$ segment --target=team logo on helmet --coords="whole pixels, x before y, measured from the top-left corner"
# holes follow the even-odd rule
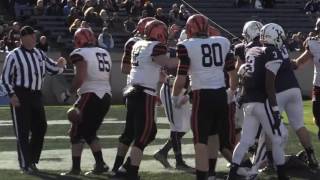
[[[243,28],[242,36],[244,37],[247,42],[250,42],[257,37],[259,37],[261,28],[263,27],[263,24],[261,22],[255,21],[250,21],[246,22]]]
[[[76,48],[80,48],[89,45],[94,45],[96,43],[96,39],[94,35],[94,34],[91,29],[85,28],[80,28],[75,32],[74,37],[74,43]]]
[[[263,26],[260,32],[260,40],[265,44],[271,44],[279,48],[281,48],[283,44],[285,39],[286,39],[285,33],[283,29],[280,25],[274,23],[270,23]]]
[[[161,21],[157,20],[152,20],[154,21],[151,21],[146,24],[144,33],[146,38],[149,39],[153,39],[161,42],[162,43],[166,44],[168,37],[168,30],[166,25]]]
[[[186,31],[188,38],[190,38],[197,35],[207,35],[208,29],[208,18],[203,15],[199,14],[195,14],[195,15],[190,16],[187,21],[186,26]]]

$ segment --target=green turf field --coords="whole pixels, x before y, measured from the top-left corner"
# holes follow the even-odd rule
[[[0,107],[0,180],[28,179],[48,179],[52,180],[59,179],[108,179],[107,175],[84,177],[86,176],[62,178],[59,173],[69,169],[71,165],[71,154],[69,148],[69,140],[67,134],[67,130],[69,126],[65,113],[68,107],[58,106],[51,106],[46,108],[48,123],[48,128],[43,151],[40,162],[38,166],[43,173],[36,176],[24,175],[20,174],[18,167],[15,138],[13,133],[13,129],[11,119],[9,107]],[[158,107],[158,131],[157,138],[150,146],[146,148],[145,153],[144,160],[141,166],[141,175],[143,180],[185,180],[194,179],[194,175],[171,169],[165,169],[157,162],[153,159],[152,155],[166,140],[169,134],[169,126],[165,117],[162,109]],[[112,106],[101,127],[99,133],[103,148],[104,158],[109,166],[113,165],[118,137],[124,127],[125,109],[123,106]],[[312,119],[311,105],[310,101],[305,101],[304,109],[305,115],[305,124],[311,133],[316,154],[320,159],[320,144],[316,137],[317,127],[313,124]],[[294,180],[302,179],[320,180],[320,172],[315,171],[311,171],[307,169],[292,170],[290,174]],[[193,155],[192,134],[188,133],[183,141],[183,151],[185,159],[189,165],[194,165]],[[296,153],[302,149],[296,137],[289,128],[290,133],[288,145],[286,149],[287,154]],[[93,158],[88,148],[83,152],[82,165],[82,170],[87,170],[91,169],[94,162]],[[219,178],[223,178],[227,173],[226,162],[223,158],[219,158],[217,170]],[[266,180],[275,179],[275,174],[263,174],[259,177]],[[174,158],[171,151],[170,162],[174,167]]]

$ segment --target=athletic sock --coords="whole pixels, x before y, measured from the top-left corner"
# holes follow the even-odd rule
[[[115,172],[116,172],[123,163],[124,161],[124,156],[121,156],[117,155],[114,163],[112,171]]]
[[[101,149],[100,151],[94,152],[93,153],[94,159],[95,157],[96,165],[104,165],[105,164],[103,158]]]
[[[217,159],[209,159],[209,170],[208,175],[211,176],[215,176],[216,174],[215,170],[216,166]]]
[[[183,137],[185,133],[183,132],[179,132],[171,131],[171,134],[170,134],[173,150],[175,155],[176,163],[178,164],[183,163],[182,153],[181,150],[181,138]]]
[[[128,177],[129,177],[133,179],[137,178],[138,176],[138,174],[139,166],[130,165],[128,168]]]
[[[159,153],[164,154],[162,155],[167,155],[169,151],[172,147],[172,142],[170,138],[165,144],[159,151]]]
[[[72,169],[75,170],[80,170],[80,168],[81,156],[72,156]]]
[[[305,150],[307,154],[308,158],[310,158],[312,154],[313,156],[314,152],[314,151],[312,147],[307,147],[309,148],[305,148]]]
[[[196,179],[199,180],[207,180],[208,176],[208,172],[204,171],[196,170]]]
[[[286,177],[286,172],[285,165],[277,165],[277,171],[278,179],[282,180],[280,179],[286,179],[287,175]]]

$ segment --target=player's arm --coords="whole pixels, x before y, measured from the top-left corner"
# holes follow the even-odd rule
[[[294,60],[294,62],[298,69],[301,65],[302,65],[309,61],[310,60],[312,60],[313,56],[309,49],[307,47],[304,52],[297,58]]]
[[[234,92],[236,90],[238,83],[237,75],[237,71],[235,66],[236,62],[234,55],[232,53],[228,53],[226,57],[225,66],[226,67],[224,67],[229,76],[229,86],[231,91]]]
[[[275,79],[278,71],[282,63],[282,61],[280,60],[272,60],[274,61],[270,61],[265,64],[266,72],[265,79],[266,77],[265,82],[266,91],[268,98],[269,102],[272,108],[277,106],[276,96]]]
[[[157,44],[153,49],[153,51],[151,55],[154,62],[164,67],[168,68],[172,68],[177,67],[178,63],[179,62],[177,58],[171,58],[167,56],[167,47],[165,45],[161,44]]]
[[[86,77],[87,73],[87,64],[86,62],[81,55],[75,54],[73,56],[72,54],[70,58],[75,67],[75,75],[72,81],[72,83],[69,91],[70,91],[71,94],[75,93],[81,86],[83,83]]]
[[[244,48],[243,46],[238,44],[238,45],[235,46],[234,53],[236,61],[235,65],[235,69],[238,70],[239,70],[240,66],[245,62],[244,55],[245,51],[244,53]]]
[[[180,94],[186,83],[188,72],[190,64],[190,60],[186,47],[183,45],[179,44],[177,47],[177,55],[180,61],[179,62],[178,66],[177,75],[174,82],[173,88],[172,97],[178,97]]]
[[[122,57],[121,66],[121,72],[124,74],[129,74],[131,69],[131,54],[132,48],[135,42],[133,41],[129,41],[131,42],[126,43],[124,48],[124,52]]]

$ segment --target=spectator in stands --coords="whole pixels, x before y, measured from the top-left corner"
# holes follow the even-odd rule
[[[71,24],[69,28],[69,32],[73,35],[77,29],[81,26],[81,22],[82,23],[80,19],[75,19],[73,23]]]
[[[66,20],[66,24],[69,26],[73,23],[75,19],[80,19],[82,18],[81,13],[76,7],[72,7],[70,11],[70,13],[67,17]]]
[[[93,5],[92,1],[88,0],[86,0],[82,8],[82,13],[84,14],[88,8],[93,7]]]
[[[13,22],[13,24],[12,28],[9,32],[8,36],[8,40],[7,44],[8,48],[10,51],[15,48],[16,48],[16,44],[15,41],[20,41],[20,24],[17,22]]]
[[[102,26],[103,23],[102,20],[94,10],[94,8],[92,7],[90,7],[85,11],[84,16],[84,20],[88,22],[91,25],[89,26],[95,27]]]
[[[98,39],[98,43],[99,47],[103,48],[109,51],[111,49],[114,47],[114,41],[112,35],[110,33],[108,28],[106,27],[105,26],[100,34],[99,33]]]
[[[186,8],[182,3],[180,6],[178,21],[175,23],[181,27],[185,26],[187,20],[191,14]]]
[[[308,15],[310,15],[310,14],[319,12],[319,10],[320,2],[317,0],[309,0],[306,4],[304,8],[305,13]]]
[[[120,4],[121,9],[122,8],[125,8],[127,12],[127,14],[130,14],[131,10],[132,5],[133,7],[133,1],[135,0],[126,0],[124,1]]]
[[[137,20],[141,17],[142,11],[143,10],[141,6],[141,1],[139,0],[134,0],[133,6],[131,7],[129,15],[133,16],[135,19],[136,20]]]
[[[70,14],[71,10],[71,8],[75,6],[74,2],[72,1],[74,0],[67,0],[67,4],[66,4],[63,9],[63,13],[66,17],[67,16]]]
[[[149,1],[145,3],[143,9],[144,10],[148,11],[147,12],[147,17],[154,17],[156,13],[155,10],[153,3],[152,3]]]
[[[119,8],[115,0],[100,0],[100,3],[102,3],[102,8],[106,10],[108,14],[109,15],[119,11]]]
[[[169,12],[170,23],[172,24],[176,24],[178,22],[179,18],[179,9],[178,4],[174,3],[176,4],[173,4],[171,10]]]
[[[16,17],[20,17],[24,15],[23,13],[25,9],[27,9],[29,5],[28,2],[29,1],[23,0],[17,0],[13,1],[14,3],[15,18]]]
[[[163,9],[161,8],[157,8],[155,18],[163,22],[168,26],[169,24],[169,20],[167,16],[163,13]]]
[[[102,26],[105,27],[109,27],[110,19],[110,17],[108,15],[106,10],[104,9],[102,9],[99,14],[99,15],[102,20]]]
[[[84,1],[82,0],[76,0],[75,2],[75,6],[79,13],[80,12],[82,16],[83,14],[83,13],[82,9],[84,5]]]
[[[127,33],[131,33],[135,30],[136,26],[136,23],[134,22],[132,17],[130,16],[129,15],[128,20],[127,19],[124,23],[124,28]]]
[[[40,49],[45,52],[48,52],[48,48],[49,48],[46,36],[41,36],[39,41],[36,45],[36,48]]]
[[[81,28],[87,28],[91,29],[91,28],[90,24],[86,21],[81,21],[80,29]]]
[[[33,15],[37,16],[41,16],[45,14],[45,9],[43,0],[38,0],[36,6],[34,6]]]
[[[299,51],[303,49],[303,43],[305,38],[303,36],[301,32],[299,32],[297,33],[292,35],[292,36],[288,41],[288,49],[291,51]]]
[[[48,16],[62,16],[63,14],[63,9],[60,4],[61,3],[59,3],[55,0],[50,0],[50,4],[46,9],[45,15],[46,14]]]
[[[0,52],[4,52],[6,50],[6,46],[5,41],[1,39],[0,42]]]
[[[275,0],[263,0],[262,3],[264,8],[273,8],[275,4]]]

